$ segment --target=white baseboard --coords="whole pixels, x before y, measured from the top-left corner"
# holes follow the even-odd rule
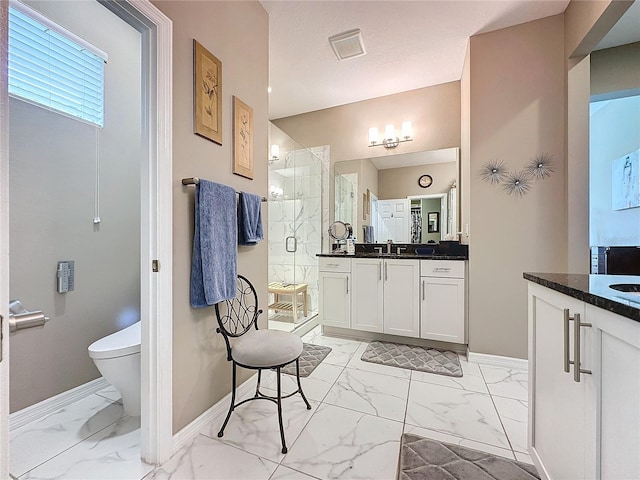
[[[109,383],[102,377],[96,379],[30,406],[10,414],[9,419],[10,425],[9,430],[12,431],[29,423],[40,419],[79,400],[97,392],[109,386]]]
[[[173,435],[173,439],[172,454],[174,454],[184,445],[193,439],[208,424],[217,416],[224,413],[228,410],[231,399],[231,392],[207,410],[178,432]],[[254,374],[237,388],[236,393],[236,398],[242,398],[252,396],[255,386],[256,379],[255,378],[257,374]]]
[[[528,370],[528,360],[524,359],[494,355],[487,354],[475,353],[468,351],[467,354],[468,361],[490,366],[497,366],[522,370]]]

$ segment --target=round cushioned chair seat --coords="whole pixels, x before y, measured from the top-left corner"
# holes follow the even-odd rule
[[[303,350],[303,341],[296,335],[288,332],[273,330],[252,330],[236,340],[232,348],[232,356],[234,361],[239,364],[250,367],[261,368],[272,367],[286,364],[292,362],[300,356]]]

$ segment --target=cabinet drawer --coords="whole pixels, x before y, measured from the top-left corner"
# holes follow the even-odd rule
[[[424,277],[441,277],[460,278],[464,278],[465,270],[465,261],[449,260],[421,260],[421,265],[420,267],[421,271],[420,275]]]
[[[319,271],[338,272],[351,272],[351,258],[321,257],[319,257]]]

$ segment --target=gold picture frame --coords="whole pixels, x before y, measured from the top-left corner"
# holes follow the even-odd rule
[[[233,96],[233,118],[234,116],[233,129],[234,146],[233,155],[233,173],[253,180],[253,168],[254,164],[253,151],[253,109],[235,96]]]
[[[363,209],[362,207],[363,215],[363,220],[366,220],[367,218],[367,194],[365,193],[362,194],[363,200]]]
[[[222,146],[222,62],[218,59],[194,39],[193,44],[194,94],[194,133]]]

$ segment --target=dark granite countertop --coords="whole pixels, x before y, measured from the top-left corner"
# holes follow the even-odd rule
[[[443,255],[439,254],[429,255],[424,255],[411,253],[393,254],[385,254],[365,252],[356,252],[355,254],[337,253],[325,253],[317,254],[318,257],[333,257],[356,258],[378,258],[401,259],[413,259],[436,260],[467,260],[467,257],[462,255]]]
[[[525,279],[595,306],[638,322],[640,322],[640,295],[631,293],[627,293],[610,288],[611,284],[631,284],[640,285],[640,276],[618,275],[598,275],[576,274],[544,273],[523,273]]]

